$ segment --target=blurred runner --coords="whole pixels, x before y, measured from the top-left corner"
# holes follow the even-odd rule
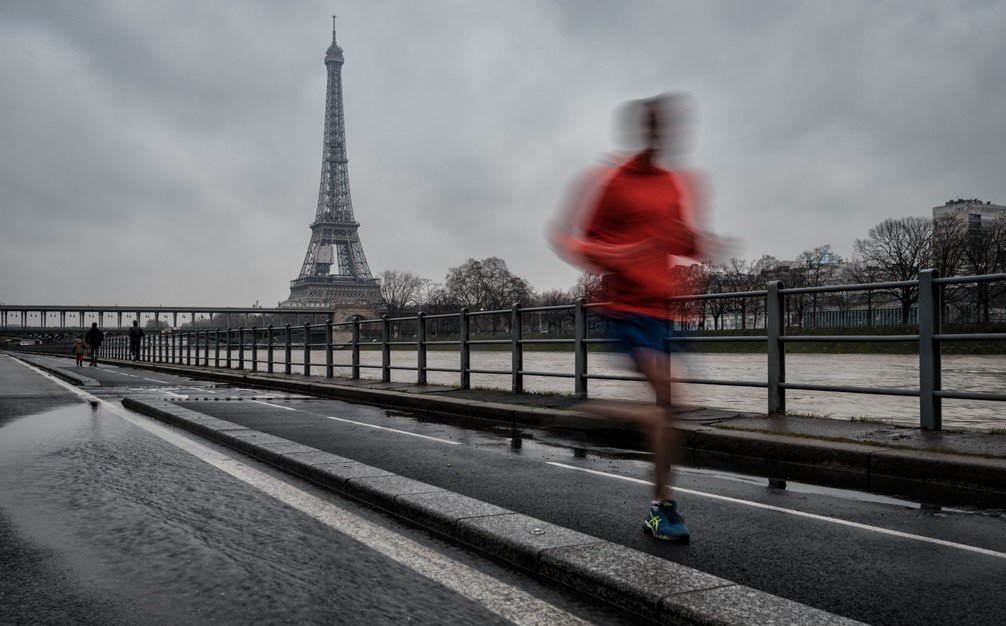
[[[675,283],[671,269],[684,258],[699,259],[715,244],[713,238],[700,234],[695,225],[701,195],[696,174],[662,167],[661,157],[678,156],[682,149],[687,97],[679,95],[667,95],[627,104],[625,110],[625,135],[636,145],[630,156],[612,167],[594,172],[575,189],[574,199],[564,216],[548,235],[560,256],[590,272],[603,273],[608,303],[603,310],[618,341],[618,349],[630,356],[636,369],[643,374],[656,396],[656,405],[590,401],[578,407],[604,417],[631,422],[647,433],[654,456],[653,498],[644,520],[644,529],[658,539],[687,542],[691,536],[672,496],[670,480],[671,452],[674,446],[674,415],[671,402],[672,355],[681,349],[670,322],[678,316],[668,298],[688,293],[688,286]]]

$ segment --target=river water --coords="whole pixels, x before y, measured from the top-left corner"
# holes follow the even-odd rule
[[[796,383],[918,389],[918,359],[917,355],[791,354],[786,357],[787,382]],[[859,418],[882,419],[898,424],[919,426],[919,402],[917,398],[863,394],[787,390],[787,412],[842,419]],[[732,354],[694,353],[681,356],[675,377],[765,382],[767,362],[765,354]],[[1006,357],[999,355],[943,355],[943,389],[962,391],[1002,392],[1006,387]],[[680,384],[675,388],[676,402],[705,407],[761,412],[767,411],[767,389],[712,385]],[[1006,403],[945,399],[943,403],[944,428],[1006,428]],[[471,351],[472,369],[503,371],[507,374],[471,374],[472,387],[510,389],[511,354],[507,351]],[[589,396],[596,398],[652,400],[652,396],[644,382],[588,380]],[[570,352],[525,352],[524,371],[573,374],[573,356]],[[588,356],[588,375],[634,375],[627,357],[613,353],[599,352]],[[573,393],[573,378],[524,376],[525,391]],[[392,369],[393,382],[415,382],[416,351],[392,351],[392,366],[414,369]],[[428,351],[427,367],[457,370],[460,361],[457,351]],[[381,351],[362,350],[362,378],[380,379]],[[336,376],[348,376],[352,353],[340,350],[333,353]],[[429,384],[459,385],[458,372],[427,372]],[[324,376],[324,351],[311,350],[312,375]],[[302,373],[303,351],[293,349],[294,373]],[[266,360],[266,351],[259,348],[258,359]],[[282,360],[282,350],[276,349],[274,360]]]

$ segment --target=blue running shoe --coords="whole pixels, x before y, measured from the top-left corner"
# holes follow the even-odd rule
[[[690,539],[690,533],[684,522],[683,517],[678,513],[675,501],[669,500],[661,503],[652,505],[644,523],[644,530],[649,532],[658,539],[683,543],[688,543]]]

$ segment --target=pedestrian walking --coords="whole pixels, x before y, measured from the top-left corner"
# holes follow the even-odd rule
[[[92,326],[84,336],[86,342],[90,348],[90,352],[91,356],[89,366],[96,367],[99,353],[100,347],[104,339],[104,334],[98,327],[97,323],[92,323]]]
[[[636,141],[635,150],[628,157],[590,177],[588,184],[579,189],[571,210],[549,234],[559,254],[590,272],[602,274],[608,301],[602,311],[617,340],[617,348],[629,356],[635,369],[642,373],[656,397],[655,405],[591,401],[581,404],[580,408],[606,418],[630,422],[646,432],[654,457],[653,496],[643,521],[643,529],[657,539],[688,542],[691,536],[672,494],[671,475],[675,417],[671,400],[672,358],[682,348],[671,326],[676,314],[669,298],[687,292],[687,286],[676,284],[671,268],[683,258],[698,259],[714,240],[696,229],[699,192],[697,175],[663,167],[661,157],[680,148],[684,96],[662,96],[629,104],[627,110],[628,129]]]
[[[128,332],[130,348],[131,358],[134,361],[138,361],[140,357],[141,341],[145,334],[142,328],[138,324],[138,320],[134,320]]]
[[[78,335],[74,341],[72,349],[76,359],[76,364],[78,367],[83,366],[83,362],[86,350],[86,344],[83,335]]]

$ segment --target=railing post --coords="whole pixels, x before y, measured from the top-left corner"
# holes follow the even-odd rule
[[[351,377],[354,381],[360,379],[360,322],[359,317],[354,316],[352,320],[352,354]]]
[[[460,313],[459,322],[459,359],[460,381],[461,389],[470,389],[470,324],[469,311],[467,308],[463,308]]]
[[[587,334],[587,312],[585,307],[586,299],[580,298],[576,301],[574,315],[574,393],[577,398],[586,398],[588,394],[587,363],[587,346],[586,342]]]
[[[252,335],[251,342],[251,364],[252,372],[258,372],[258,353],[257,332],[257,328],[254,324],[251,328]]]
[[[511,310],[511,329],[512,341],[511,345],[512,367],[512,393],[523,393],[523,355],[522,332],[522,322],[521,305],[518,303],[513,303]]]
[[[195,334],[195,364],[198,368],[200,359],[199,348],[199,331],[196,331]]]
[[[304,345],[303,368],[303,374],[306,376],[310,376],[311,361],[310,354],[310,323],[306,321],[304,323]]]
[[[267,373],[273,374],[274,370],[274,366],[273,362],[274,358],[274,328],[272,324],[267,325]]]
[[[189,367],[191,364],[191,357],[192,339],[193,331],[186,331],[185,353],[185,364]]]
[[[215,327],[214,332],[214,367],[219,369],[220,365],[220,329]]]
[[[284,358],[284,372],[288,375],[292,373],[291,328],[291,326],[288,322],[285,326],[285,335]]]
[[[245,361],[244,356],[244,326],[239,326],[237,331],[238,335],[238,341],[237,345],[238,351],[238,369],[243,371],[245,369],[244,364]]]
[[[330,379],[334,377],[333,355],[333,325],[331,319],[327,319],[325,326],[325,333],[326,369],[325,374],[326,378]]]
[[[426,373],[427,361],[426,332],[425,323],[425,313],[420,311],[417,315],[417,384],[422,385],[427,384],[427,371]]]
[[[231,329],[229,326],[225,331],[226,340],[225,353],[226,368],[229,370],[232,369],[232,350]]]
[[[391,382],[390,357],[390,325],[389,316],[386,314],[382,316],[381,345],[381,352],[382,364],[381,368],[382,376],[382,382]]]
[[[780,415],[786,413],[785,390],[782,385],[785,381],[785,347],[782,337],[785,333],[784,304],[784,295],[779,292],[783,286],[780,281],[771,281],[767,284],[766,309],[767,359],[768,409],[769,415]]]
[[[927,269],[919,272],[918,324],[919,336],[920,420],[920,427],[925,430],[939,431],[942,427],[942,399],[934,394],[941,389],[941,355],[940,342],[933,339],[935,335],[940,334],[941,326],[940,313],[941,309],[939,285],[934,284],[933,279],[940,277],[937,269]]]

